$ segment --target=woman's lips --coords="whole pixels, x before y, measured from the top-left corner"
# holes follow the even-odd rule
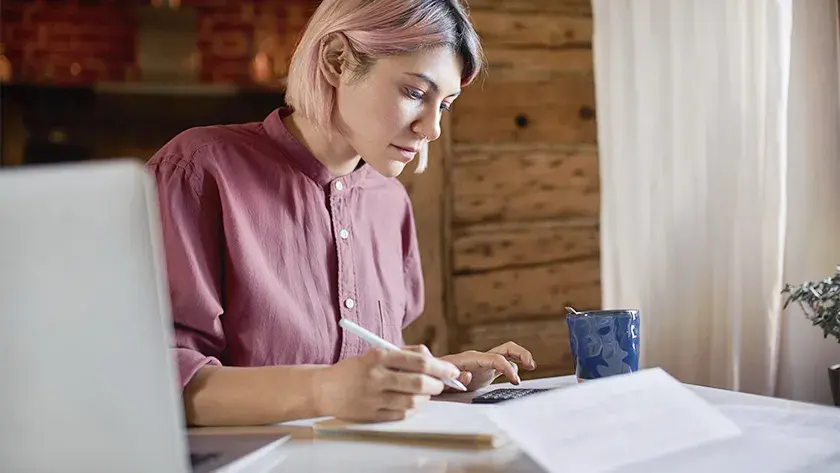
[[[397,149],[406,162],[411,161],[417,153],[417,150],[411,148],[407,148],[395,145],[390,145]]]

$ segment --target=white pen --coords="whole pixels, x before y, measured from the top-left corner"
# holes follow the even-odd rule
[[[358,336],[372,345],[383,349],[400,351],[400,348],[365,329],[351,321],[342,317],[339,323],[340,326]],[[441,381],[448,386],[461,391],[467,391],[467,388],[461,383],[455,379],[442,379]]]

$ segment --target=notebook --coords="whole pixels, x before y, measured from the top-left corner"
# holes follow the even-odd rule
[[[316,436],[398,441],[399,443],[414,442],[422,443],[431,442],[444,442],[450,445],[456,444],[463,447],[484,448],[495,448],[507,443],[508,439],[485,413],[496,406],[474,405],[454,402],[438,401],[429,401],[420,406],[414,414],[401,421],[370,423],[356,423],[331,418],[316,422],[313,427]]]

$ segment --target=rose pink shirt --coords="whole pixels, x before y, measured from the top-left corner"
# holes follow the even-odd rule
[[[280,120],[289,110],[278,109],[261,122],[236,125],[198,127],[182,132],[156,153],[146,165],[157,182],[174,321],[176,353],[183,388],[199,368],[207,364],[246,366],[306,364],[331,364],[369,349],[365,342],[337,326],[340,317],[346,317],[398,345],[403,344],[402,329],[422,313],[424,290],[412,209],[407,193],[398,179],[386,178],[365,164],[348,175],[336,178],[304,146],[293,138]]]

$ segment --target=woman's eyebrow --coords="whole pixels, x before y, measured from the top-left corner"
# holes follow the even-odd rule
[[[440,93],[440,88],[430,77],[425,74],[421,73],[411,73],[407,72],[406,75],[412,76],[420,79],[424,81],[436,92]],[[450,95],[451,96],[455,96],[460,95],[461,91],[460,90]]]

